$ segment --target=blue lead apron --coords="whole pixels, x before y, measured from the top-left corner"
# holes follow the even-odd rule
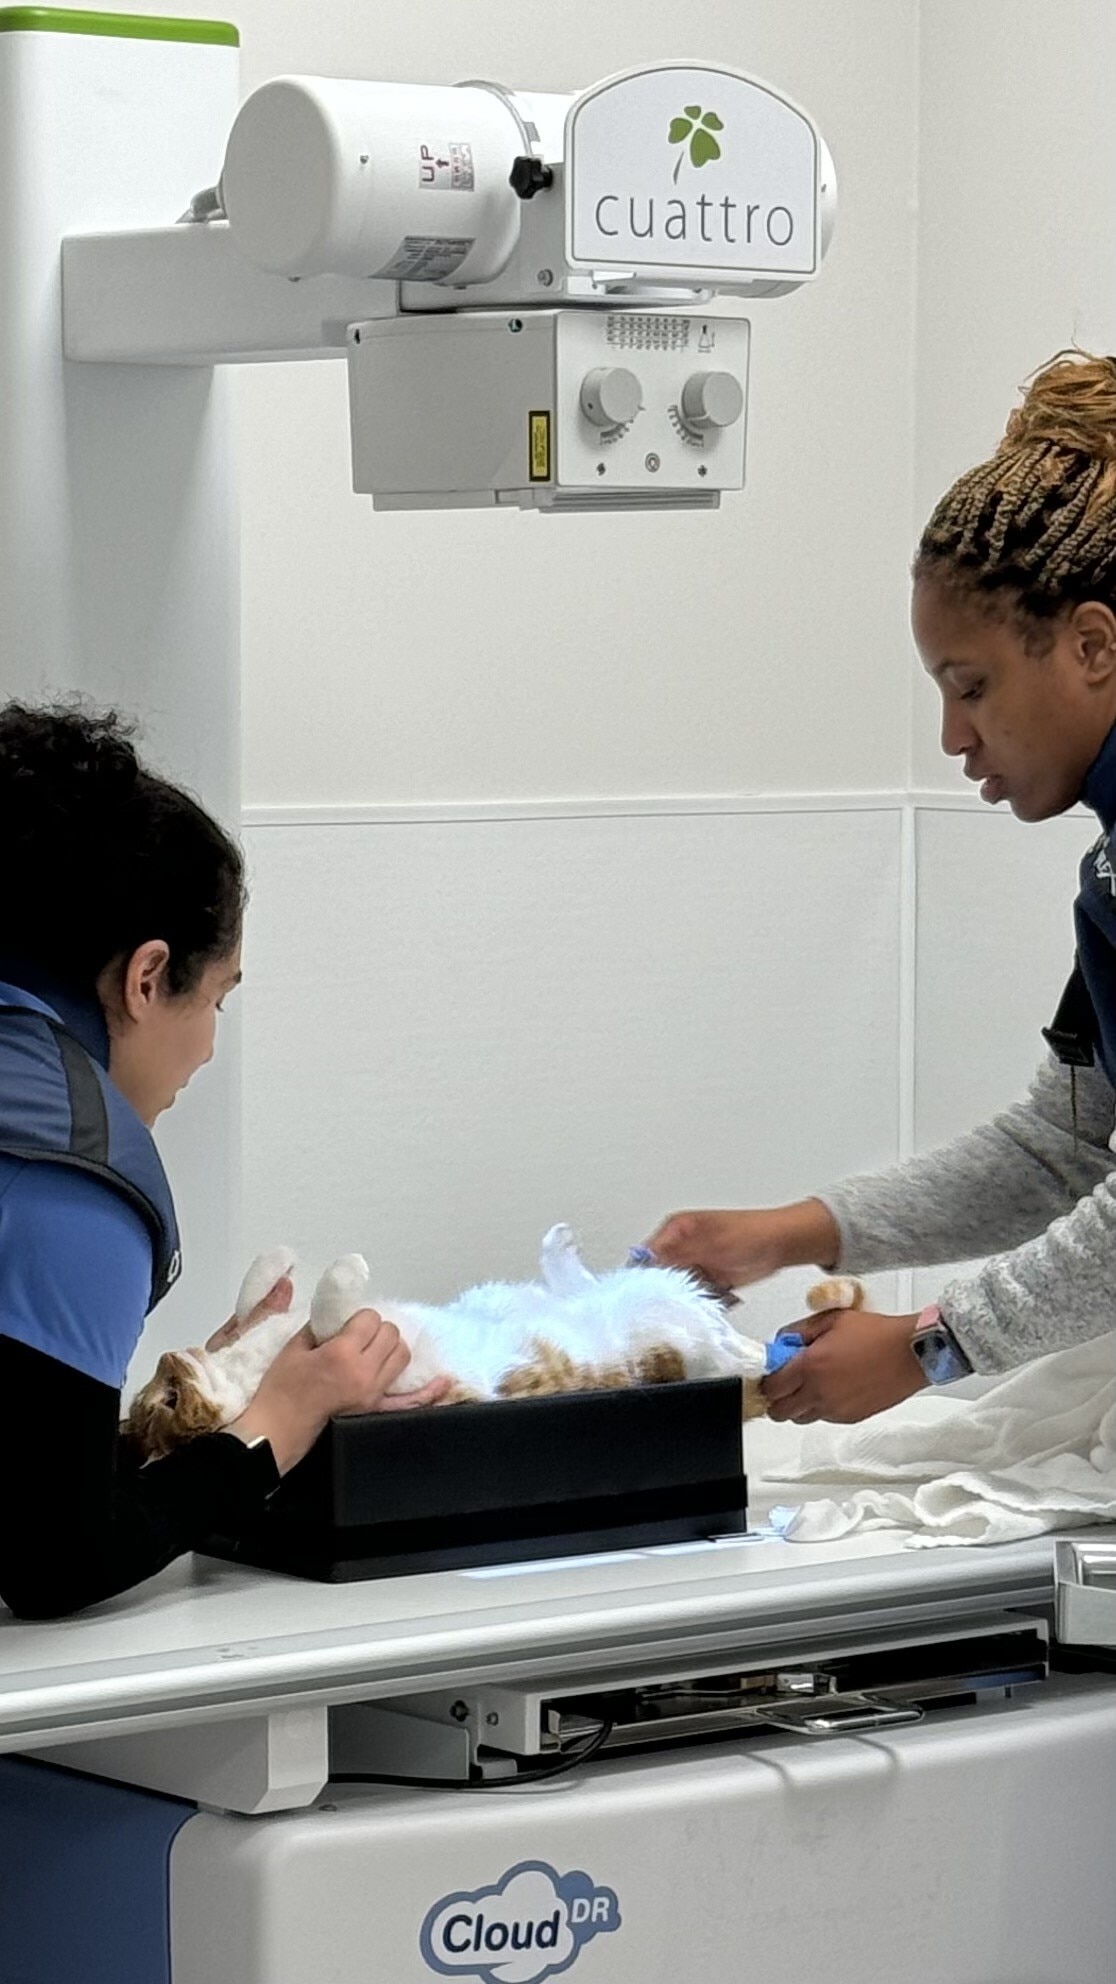
[[[0,1152],[21,1161],[61,1164],[98,1178],[125,1199],[140,1216],[152,1239],[153,1263],[149,1314],[182,1272],[179,1234],[170,1186],[151,1133],[103,1069],[48,1003],[15,985],[0,980]]]

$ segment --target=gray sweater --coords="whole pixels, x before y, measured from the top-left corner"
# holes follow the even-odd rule
[[[1070,1072],[1052,1057],[1040,1068],[1026,1099],[953,1143],[877,1175],[854,1177],[819,1195],[837,1222],[841,1238],[840,1267],[844,1272],[865,1274],[889,1268],[924,1266],[991,1255],[971,1278],[950,1281],[939,1297],[942,1314],[977,1372],[997,1372],[1116,1329],[1116,1160],[1110,1147],[1116,1124],[1116,1092],[1098,1067],[1076,1071],[1076,1139],[1074,1132]]]

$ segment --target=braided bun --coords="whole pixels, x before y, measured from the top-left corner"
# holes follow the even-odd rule
[[[1116,604],[1116,360],[1077,351],[1061,352],[1033,375],[994,455],[959,478],[938,504],[923,533],[914,565],[914,579],[931,578],[980,597],[1003,595],[1007,605],[1031,623],[1050,622],[1063,608],[1088,598]],[[1035,635],[1045,641],[1050,636],[1035,625]]]
[[[1106,357],[1094,357],[1080,351],[1061,352],[1033,375],[1025,390],[1022,404],[1010,413],[998,454],[1017,448],[1053,448],[1105,462],[1116,462],[1116,361]]]

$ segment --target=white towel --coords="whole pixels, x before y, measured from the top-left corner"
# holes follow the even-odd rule
[[[805,1427],[798,1461],[775,1469],[771,1478],[845,1493],[804,1502],[785,1532],[792,1540],[814,1543],[880,1527],[909,1529],[911,1547],[1000,1543],[1116,1518],[1116,1333],[1050,1356],[1013,1373],[973,1401],[925,1391],[906,1403],[854,1427]]]

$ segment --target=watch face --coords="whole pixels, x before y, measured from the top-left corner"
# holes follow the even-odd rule
[[[933,1325],[918,1332],[913,1339],[912,1347],[931,1386],[953,1383],[968,1373],[962,1356],[947,1329],[940,1325]]]

